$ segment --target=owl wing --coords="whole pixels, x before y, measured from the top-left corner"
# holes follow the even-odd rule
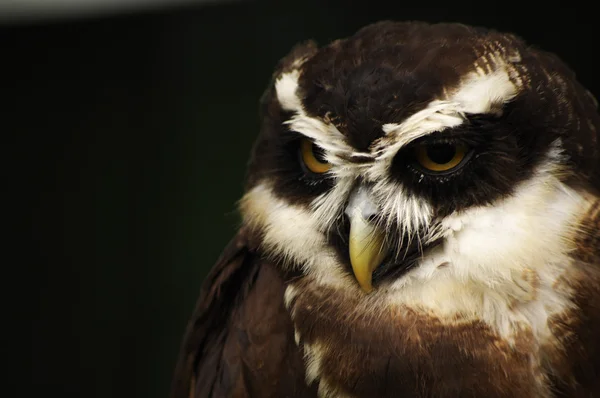
[[[564,355],[560,364],[555,366],[554,374],[564,381],[555,383],[554,388],[557,392],[556,396],[575,397],[600,397],[600,257],[600,196],[594,196],[595,203],[581,220],[578,229],[579,233],[575,240],[575,248],[572,253],[575,265],[579,273],[571,286],[575,293],[573,298],[574,308],[551,324],[556,334],[564,338]]]
[[[293,328],[288,314],[283,304],[284,283],[279,273],[273,265],[260,259],[250,246],[247,232],[241,229],[226,247],[203,283],[196,307],[189,322],[180,351],[171,390],[170,398],[221,397],[302,397],[311,391],[305,384],[302,357],[293,339]]]

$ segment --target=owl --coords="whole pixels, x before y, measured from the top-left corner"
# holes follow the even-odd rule
[[[184,337],[172,386],[171,398],[228,397],[600,397],[600,119],[595,98],[576,79],[574,74],[556,55],[531,47],[515,35],[463,24],[382,21],[363,28],[350,37],[319,47],[311,41],[297,45],[281,60],[260,103],[261,127],[249,162],[244,196],[238,201],[242,224],[208,275]]]

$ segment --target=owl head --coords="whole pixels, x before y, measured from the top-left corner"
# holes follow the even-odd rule
[[[244,222],[255,234],[262,254],[276,260],[282,270],[311,281],[314,286],[329,287],[366,300],[383,299],[423,305],[444,313],[484,311],[483,306],[507,306],[532,299],[530,295],[548,294],[561,271],[560,261],[573,249],[578,223],[590,208],[588,193],[600,188],[599,119],[594,98],[576,80],[574,74],[555,55],[530,47],[513,35],[456,24],[401,23],[385,21],[365,27],[352,36],[319,48],[313,41],[297,46],[281,61],[261,102],[261,130],[250,161],[246,193],[239,204]]]

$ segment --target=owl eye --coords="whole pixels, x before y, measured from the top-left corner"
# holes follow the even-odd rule
[[[331,164],[325,160],[325,155],[322,149],[318,147],[315,143],[308,139],[303,138],[301,142],[300,150],[300,154],[302,161],[308,170],[314,173],[318,174],[322,174],[326,172],[331,168]]]
[[[464,163],[464,161],[469,153],[469,148],[463,144],[439,143],[434,143],[428,144],[424,143],[416,146],[414,149],[415,153],[414,153],[417,163],[426,171],[437,173],[448,172],[454,170]]]

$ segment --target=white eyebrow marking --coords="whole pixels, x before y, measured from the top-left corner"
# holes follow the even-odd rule
[[[389,123],[381,126],[386,135],[377,141],[373,146],[373,152],[381,159],[393,156],[402,147],[414,140],[423,136],[457,126],[464,122],[467,114],[500,114],[502,106],[513,99],[518,93],[519,88],[513,83],[508,68],[502,67],[487,75],[480,69],[470,73],[464,78],[457,88],[446,94],[444,98],[431,101],[426,108],[412,115],[401,123]]]
[[[462,124],[465,118],[463,113],[458,111],[455,103],[449,101],[435,100],[428,104],[426,108],[414,114],[399,124],[389,123],[382,126],[385,135],[374,143],[372,152],[373,151],[379,159],[383,159],[394,156],[399,149],[414,140],[437,131],[441,131]]]
[[[322,148],[326,151],[326,160],[333,164],[341,164],[348,163],[343,159],[356,155],[371,155],[358,152],[346,142],[346,138],[332,123],[327,123],[319,118],[307,115],[302,103],[301,98],[297,95],[298,82],[300,75],[300,70],[296,69],[290,72],[284,73],[275,81],[275,87],[278,101],[284,110],[294,112],[294,116],[289,120],[283,123],[290,129],[297,132],[313,140]]]
[[[523,85],[524,79],[513,63],[519,61],[518,53],[507,58],[498,51],[488,53],[477,60],[472,71],[463,77],[457,87],[446,89],[441,98],[434,99],[423,109],[412,115],[400,123],[388,123],[381,125],[385,135],[372,143],[369,153],[356,151],[347,141],[345,136],[332,124],[319,118],[307,115],[297,91],[299,78],[301,73],[300,68],[284,73],[276,80],[275,87],[278,100],[284,110],[295,112],[294,116],[285,123],[289,128],[312,139],[326,151],[326,160],[335,165],[343,166],[345,170],[337,170],[336,174],[355,173],[351,169],[370,167],[369,175],[373,177],[384,175],[396,153],[403,147],[414,140],[432,133],[459,126],[466,121],[468,114],[501,114],[503,105],[515,98]],[[362,164],[347,162],[351,157],[370,157],[375,161]]]
[[[301,100],[296,93],[298,86],[298,81],[300,74],[298,68],[288,73],[284,73],[278,77],[275,83],[275,88],[278,101],[284,111],[297,111],[302,110],[302,105]]]
[[[381,125],[385,135],[374,142],[371,149],[377,160],[369,171],[371,178],[381,178],[389,168],[394,157],[399,150],[414,140],[427,135],[461,125],[467,119],[466,114],[486,114],[501,115],[503,105],[514,99],[518,94],[523,84],[523,80],[516,68],[511,64],[493,54],[487,54],[495,68],[488,72],[479,66],[485,58],[478,60],[473,71],[464,76],[456,88],[445,90],[443,97],[432,101],[422,110],[412,115],[401,123],[390,123]]]

